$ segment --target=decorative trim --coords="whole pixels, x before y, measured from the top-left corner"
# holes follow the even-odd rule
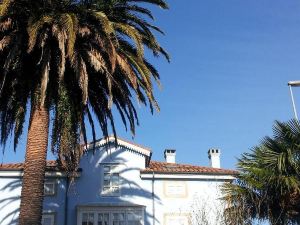
[[[170,218],[183,217],[187,219],[187,224],[191,224],[190,217],[191,214],[189,213],[164,213],[163,219],[164,218],[163,224],[166,225],[170,225],[166,222],[168,222],[167,219]]]
[[[135,151],[139,153],[147,156],[150,157],[152,152],[150,148],[142,147],[119,138],[117,138],[117,142],[119,146],[122,146],[130,150],[131,150]],[[114,136],[109,136],[108,139],[101,139],[97,141],[96,140],[95,147],[102,147],[106,145],[109,143],[115,142],[115,140],[116,140]],[[94,143],[89,143],[87,146],[87,150],[89,150],[92,148],[93,144]]]
[[[185,181],[170,181],[168,180],[163,182],[163,193],[165,198],[187,198],[188,196],[188,189],[187,185]],[[183,187],[184,189],[183,193],[177,194],[172,194],[168,193],[168,190],[167,190],[170,185],[174,185],[172,184],[177,184]]]

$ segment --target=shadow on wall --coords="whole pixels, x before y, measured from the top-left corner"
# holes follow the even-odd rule
[[[19,207],[20,203],[20,196],[21,190],[22,180],[21,180],[17,178],[1,178],[0,183],[0,224],[3,225],[14,225],[18,224]]]
[[[134,165],[134,159],[120,157],[120,154],[126,150],[122,147],[118,147],[116,151],[112,152],[107,152],[108,154],[101,155],[101,148],[96,150],[94,154],[90,152],[82,158],[83,163],[79,166],[84,168],[80,178],[76,179],[68,188],[69,207],[68,209],[67,218],[68,224],[76,224],[77,213],[76,208],[78,205],[97,204],[111,206],[118,205],[133,205],[131,204],[147,206],[144,212],[145,218],[145,225],[157,224],[159,222],[152,210],[153,202],[157,206],[162,204],[160,198],[153,192],[151,180],[143,181],[140,177],[140,167]],[[0,225],[16,225],[18,221],[22,180],[18,178],[9,178],[5,177],[0,179]],[[103,163],[116,163],[124,166],[119,170],[119,172],[121,179],[121,194],[117,197],[112,197],[104,196],[101,194],[103,178],[101,171]],[[59,209],[62,203],[57,196],[47,200],[43,210],[52,210],[55,204],[55,208]],[[57,225],[64,225],[64,218],[57,215]],[[129,150],[133,157],[142,157],[139,154]],[[65,193],[66,189],[59,185],[59,191]]]
[[[151,180],[141,180],[140,176],[141,162],[142,159],[145,164],[144,156],[123,147],[117,147],[117,149],[110,151],[102,147],[96,149],[94,153],[90,152],[83,156],[82,161],[80,166],[83,170],[80,178],[69,188],[70,210],[68,221],[71,223],[72,219],[77,217],[76,205],[101,205],[101,207],[122,205],[139,205],[146,206],[146,210],[144,211],[145,219],[145,224],[152,224],[160,222],[155,217],[152,209],[154,200],[155,205],[162,205],[161,200],[156,194],[152,192],[152,187]],[[103,185],[103,167],[108,164],[116,164],[120,165],[119,169],[121,188],[120,190],[121,194],[117,197],[106,196],[101,193]],[[127,152],[125,157],[122,153]]]

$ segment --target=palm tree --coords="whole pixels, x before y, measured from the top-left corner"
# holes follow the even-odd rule
[[[51,149],[58,157],[61,166],[72,174],[77,168],[79,159],[82,153],[82,148],[78,143],[82,140],[87,143],[86,126],[91,127],[94,141],[95,141],[95,119],[102,129],[103,135],[107,137],[109,126],[116,135],[112,106],[119,112],[126,129],[128,124],[133,135],[138,121],[133,99],[136,95],[139,103],[149,105],[152,113],[154,108],[160,110],[153,95],[153,79],[159,82],[159,74],[153,65],[148,62],[144,55],[144,47],[152,51],[155,56],[162,54],[169,60],[168,55],[158,43],[152,31],[162,32],[159,28],[149,23],[147,18],[153,19],[152,13],[144,3],[149,3],[166,9],[167,5],[164,0],[0,0],[0,125],[1,133],[0,138],[1,144],[5,145],[10,135],[14,134],[14,144],[15,150],[23,130],[27,109],[30,108],[30,114],[22,190],[21,197],[21,207],[19,221],[20,225],[33,225],[40,224],[42,208],[44,175],[46,166],[46,156],[48,141],[49,121],[53,121],[51,133],[52,137]]]
[[[225,195],[224,199],[227,203],[227,208],[225,213],[228,224],[242,225],[243,224],[252,224],[256,221],[268,221],[273,225],[300,224],[300,169],[300,123],[295,119],[285,123],[276,121],[273,127],[273,137],[265,137],[259,146],[253,148],[251,153],[244,153],[238,163],[240,173],[236,182],[229,184],[225,184],[224,189]]]

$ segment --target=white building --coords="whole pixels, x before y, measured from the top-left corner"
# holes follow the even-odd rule
[[[103,140],[96,141],[96,152],[88,150],[81,160],[78,175],[74,183],[70,184],[66,174],[58,168],[54,161],[49,161],[46,174],[43,225],[159,225],[179,225],[198,224],[221,225],[223,205],[219,199],[221,195],[220,186],[225,182],[232,182],[237,171],[220,169],[220,150],[211,148],[208,152],[212,167],[195,166],[176,163],[176,151],[171,149],[164,151],[166,162],[157,162],[151,160],[152,151],[149,149],[119,138],[118,145],[114,145],[114,138],[110,137],[108,143]],[[0,168],[0,225],[17,224],[20,199],[23,163],[16,164],[3,164]]]

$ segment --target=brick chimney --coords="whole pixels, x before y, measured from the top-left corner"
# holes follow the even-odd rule
[[[214,168],[220,168],[220,153],[221,155],[220,149],[209,149],[208,153],[208,157],[210,161],[210,166]]]
[[[176,162],[175,158],[176,160],[176,150],[174,149],[166,149],[164,152],[164,157],[167,163],[174,163]]]

